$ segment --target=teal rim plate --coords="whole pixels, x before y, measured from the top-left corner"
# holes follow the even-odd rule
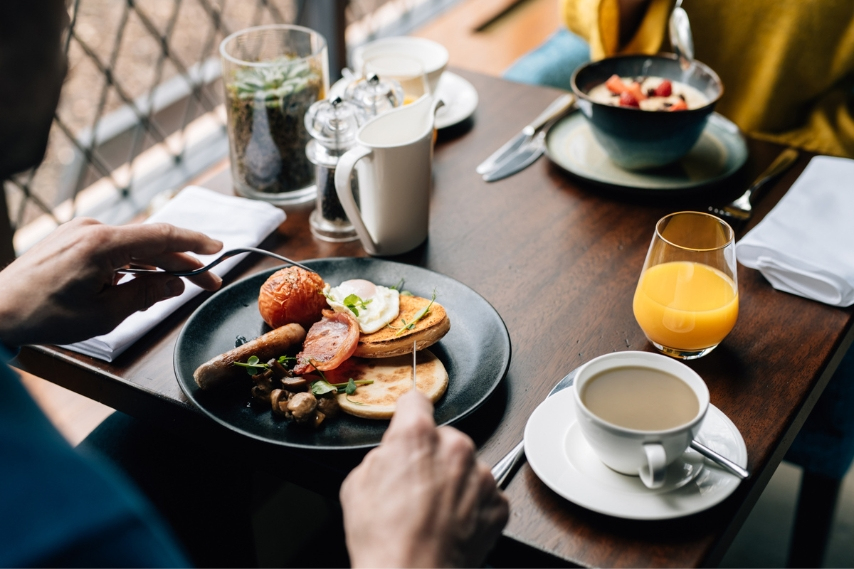
[[[699,140],[687,155],[675,163],[664,167],[642,171],[629,171],[621,168],[611,161],[596,140],[585,117],[578,111],[567,116],[554,125],[549,131],[546,140],[546,154],[557,165],[578,177],[605,185],[636,190],[659,192],[696,188],[716,183],[734,174],[746,161],[748,154],[747,146],[744,138],[736,125],[717,113],[711,115]]]

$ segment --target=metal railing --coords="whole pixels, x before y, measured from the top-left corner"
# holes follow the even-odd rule
[[[297,23],[319,30],[328,40],[332,79],[346,63],[346,48],[356,44],[384,35],[406,33],[455,0],[72,0],[66,46],[70,68],[52,127],[47,153],[41,166],[3,182],[8,212],[0,221],[0,238],[8,251],[10,238],[18,255],[59,225],[75,216],[88,215],[110,223],[124,223],[146,209],[161,194],[174,190],[228,155],[218,49],[220,41],[235,30],[268,23]]]

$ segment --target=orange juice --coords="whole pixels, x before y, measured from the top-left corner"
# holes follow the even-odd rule
[[[704,264],[680,261],[664,263],[650,267],[641,275],[633,302],[633,310],[637,322],[650,340],[665,347],[683,350],[700,350],[716,346],[734,327],[738,313],[738,294],[736,286],[732,279],[720,271]]]

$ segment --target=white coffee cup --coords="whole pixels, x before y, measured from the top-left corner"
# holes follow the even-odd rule
[[[427,238],[429,221],[429,202],[432,183],[432,165],[434,122],[435,112],[444,103],[426,94],[413,103],[386,112],[374,118],[362,126],[356,134],[356,146],[340,157],[335,174],[335,184],[337,195],[363,246],[370,255],[380,256],[395,255],[414,249]],[[357,171],[359,201],[357,205],[352,186],[352,171]]]
[[[356,72],[361,74],[364,63],[369,58],[386,54],[411,56],[421,60],[424,70],[431,93],[435,93],[441,76],[447,66],[449,59],[449,54],[446,48],[439,43],[422,38],[406,36],[397,36],[377,40],[355,49],[353,53],[353,65]]]
[[[610,468],[623,474],[640,476],[643,483],[650,488],[660,488],[664,483],[667,466],[682,455],[699,432],[709,406],[709,392],[705,383],[699,375],[683,363],[659,354],[644,352],[627,351],[603,355],[588,362],[579,369],[574,384],[574,400],[582,434],[600,460]],[[605,420],[592,412],[584,402],[584,391],[590,381],[606,371],[624,367],[637,367],[664,372],[684,382],[696,396],[699,410],[691,419],[677,426],[663,430],[641,430],[624,427]]]

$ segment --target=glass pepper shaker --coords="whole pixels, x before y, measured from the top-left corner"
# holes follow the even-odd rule
[[[305,116],[305,126],[312,139],[306,146],[306,155],[315,166],[315,176],[317,187],[316,207],[309,217],[311,232],[320,239],[333,242],[343,242],[357,239],[356,232],[346,215],[337,196],[335,185],[335,172],[340,157],[355,145],[357,131],[369,118],[363,107],[337,97],[331,100],[322,100],[312,104]],[[355,178],[353,182],[354,191],[358,188]]]
[[[366,78],[358,80],[347,86],[344,96],[345,100],[352,101],[365,108],[370,117],[374,117],[394,108],[402,106],[404,99],[404,91],[400,83],[395,80],[384,81],[376,75],[372,75]]]

